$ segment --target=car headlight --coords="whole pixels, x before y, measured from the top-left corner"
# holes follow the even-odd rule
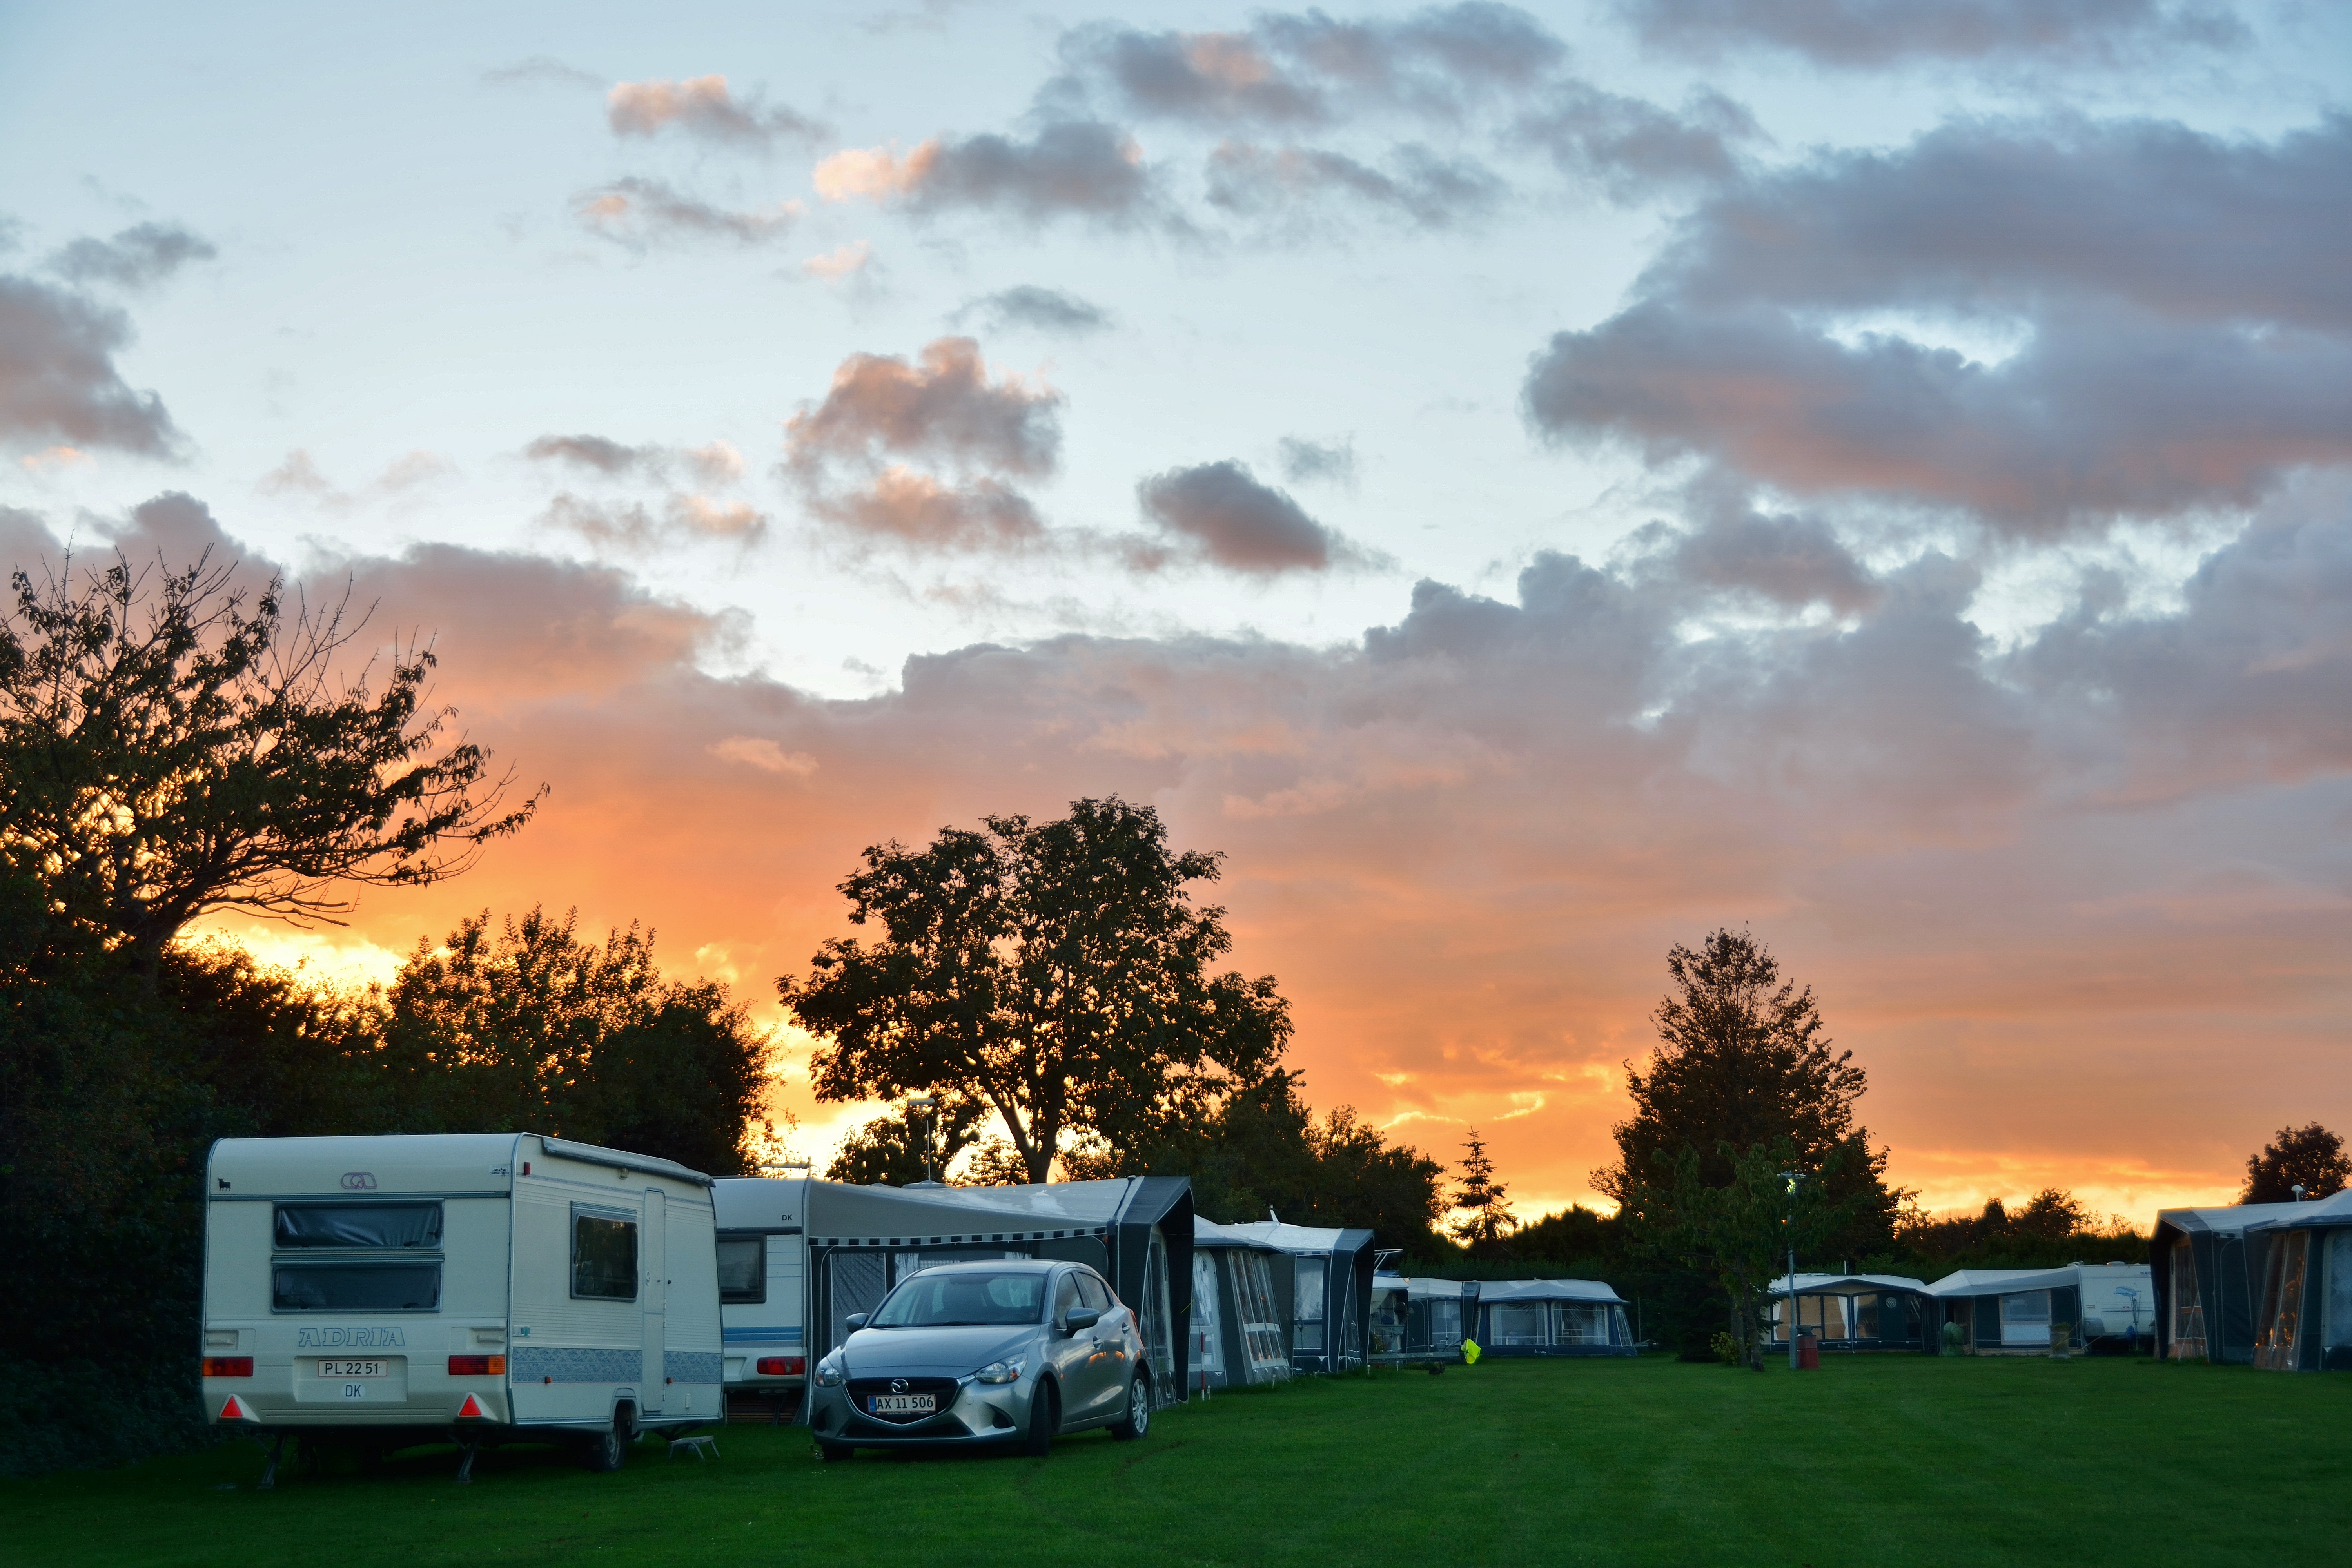
[[[816,1370],[814,1381],[819,1387],[840,1387],[845,1382],[845,1370],[841,1363],[832,1357],[820,1362]]]
[[[1009,1384],[1018,1380],[1025,1369],[1025,1358],[1016,1357],[998,1361],[974,1373],[974,1382],[991,1384]]]

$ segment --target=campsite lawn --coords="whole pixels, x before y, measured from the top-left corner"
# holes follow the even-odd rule
[[[347,1469],[256,1491],[259,1452],[245,1442],[116,1471],[0,1485],[0,1555],[15,1563],[370,1566],[499,1563],[1617,1563],[1855,1565],[2343,1562],[2352,1533],[2352,1376],[2293,1376],[2133,1360],[1832,1359],[1819,1373],[1748,1373],[1667,1361],[1487,1361],[1478,1367],[1300,1383],[1165,1412],[1139,1446],[1093,1435],[1063,1440],[1051,1458],[879,1456],[823,1466],[800,1431],[737,1426],[719,1433],[720,1459],[704,1465],[645,1443],[620,1474],[593,1476],[543,1448],[486,1455],[469,1488],[452,1484],[450,1450],[412,1450],[373,1477]]]

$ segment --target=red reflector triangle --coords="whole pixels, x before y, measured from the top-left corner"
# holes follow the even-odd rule
[[[466,1397],[457,1415],[458,1419],[481,1419],[486,1418],[474,1394],[468,1394]]]
[[[245,1419],[247,1415],[236,1395],[230,1395],[226,1399],[220,1412],[220,1418],[226,1420],[235,1420]]]

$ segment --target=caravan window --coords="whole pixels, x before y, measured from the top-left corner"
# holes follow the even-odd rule
[[[1607,1304],[1555,1303],[1555,1342],[1559,1344],[1587,1345],[1607,1345],[1610,1342]]]
[[[334,1263],[280,1262],[272,1268],[272,1309],[278,1311],[436,1310],[442,1269],[438,1262],[386,1261]]]
[[[1326,1288],[1327,1259],[1300,1258],[1297,1261],[1295,1278],[1295,1315],[1294,1349],[1299,1352],[1320,1352],[1325,1349]]]
[[[572,1295],[574,1299],[635,1300],[638,1281],[637,1218],[625,1212],[572,1206]]]
[[[746,1237],[722,1237],[717,1241],[717,1271],[722,1304],[763,1304],[766,1297],[766,1238],[762,1235]]]
[[[1488,1323],[1493,1342],[1497,1346],[1540,1346],[1547,1343],[1548,1310],[1543,1303],[1519,1304],[1496,1303],[1488,1309]]]
[[[436,1249],[441,1246],[443,1210],[440,1203],[280,1204],[275,1206],[274,1246],[284,1250],[323,1248]]]

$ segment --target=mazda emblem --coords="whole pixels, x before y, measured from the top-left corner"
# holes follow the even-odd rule
[[[890,1383],[890,1392],[895,1394],[903,1394],[908,1391],[908,1382],[904,1378],[894,1378]]]

